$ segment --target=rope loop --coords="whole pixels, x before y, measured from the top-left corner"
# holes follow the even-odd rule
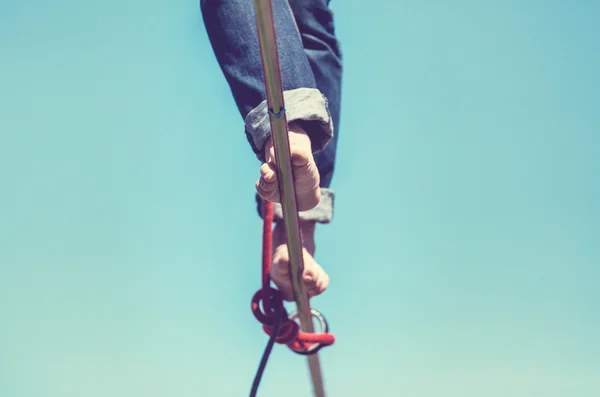
[[[327,323],[324,317],[320,313],[313,309],[311,314],[321,322],[322,333],[309,333],[301,332],[299,326],[295,320],[295,315],[290,317],[284,307],[280,291],[270,287],[267,288],[258,290],[253,296],[251,305],[253,313],[257,320],[263,324],[263,329],[268,336],[273,336],[274,326],[278,323],[277,315],[282,316],[279,320],[280,325],[275,338],[275,342],[281,344],[285,344],[293,351],[298,354],[305,355],[310,355],[315,353],[323,347],[328,346],[334,343],[335,337],[327,332]],[[268,294],[265,299],[264,293],[265,289]]]
[[[273,329],[277,322],[277,314],[281,315],[279,329],[275,338],[276,343],[285,344],[293,343],[298,338],[299,328],[296,322],[290,319],[287,312],[284,307],[280,291],[270,287],[258,290],[253,297],[252,302],[252,311],[257,320],[263,324],[264,331],[271,337],[273,333]],[[265,289],[268,294],[265,299],[264,293]]]
[[[282,317],[288,318],[287,311],[283,307],[283,303],[280,291],[270,287],[266,287],[266,288],[258,290],[254,295],[252,299],[252,311],[257,320],[264,325],[273,326],[276,322],[278,310],[280,308],[279,312]],[[265,290],[267,295],[265,299]]]

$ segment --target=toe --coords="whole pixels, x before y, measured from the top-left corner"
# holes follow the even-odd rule
[[[270,163],[264,163],[261,167],[260,169],[261,177],[265,179],[265,181],[269,182],[273,182],[277,179],[277,175],[273,167]]]
[[[279,197],[277,183],[275,182],[270,183],[265,181],[264,178],[261,177],[256,183],[255,185],[257,193],[265,200],[276,203],[279,202]]]
[[[258,183],[261,189],[266,192],[272,192],[276,187],[277,189],[277,183],[271,182],[266,179],[267,178],[262,177],[258,179]]]

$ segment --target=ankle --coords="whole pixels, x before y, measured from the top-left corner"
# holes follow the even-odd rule
[[[308,252],[313,257],[316,249],[315,236],[316,222],[312,221],[300,221],[299,225],[302,241],[303,246]],[[275,227],[273,237],[273,243],[274,248],[279,245],[287,243],[287,238],[283,221],[275,221]]]
[[[316,246],[315,241],[315,236],[316,222],[308,221],[300,221],[300,230],[302,238],[303,246],[310,254],[311,256],[315,255]]]

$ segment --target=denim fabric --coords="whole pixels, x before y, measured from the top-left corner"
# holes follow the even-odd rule
[[[341,54],[334,30],[333,15],[326,0],[272,0],[287,117],[289,121],[296,121],[302,124],[311,138],[316,161],[321,177],[322,199],[317,208],[300,214],[301,218],[326,223],[331,220],[333,205],[333,191],[329,188],[333,174],[339,129],[342,65]],[[257,158],[262,159],[262,149],[270,131],[270,125],[266,110],[266,98],[254,10],[253,0],[201,0],[201,10],[210,41],[219,64],[227,80],[238,108],[245,123],[245,134]],[[257,203],[261,206],[261,200],[257,196]]]

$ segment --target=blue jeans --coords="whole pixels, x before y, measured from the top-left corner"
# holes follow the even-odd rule
[[[339,129],[342,67],[341,53],[334,31],[333,15],[329,7],[329,0],[272,0],[275,21],[287,119],[301,124],[310,136],[317,166],[320,172],[322,200],[315,209],[300,213],[300,219],[329,223],[332,217],[334,193],[330,186],[334,170]],[[253,0],[201,0],[201,9],[207,32],[218,62],[231,89],[235,101],[245,123],[245,133],[252,148],[258,158],[262,161],[264,143],[270,135],[270,126],[267,112],[265,88],[257,33]],[[276,205],[276,218],[281,218],[281,207]],[[262,208],[262,200],[257,196],[259,214]]]

